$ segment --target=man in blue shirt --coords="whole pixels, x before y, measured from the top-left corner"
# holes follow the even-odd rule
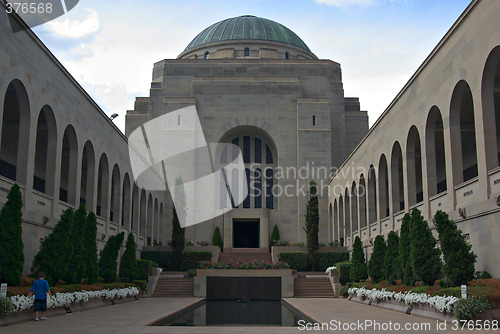
[[[45,277],[44,272],[39,272],[38,279],[34,282],[29,294],[28,295],[28,299],[34,291],[35,293],[34,309],[36,314],[35,322],[39,320],[39,313],[41,310],[42,314],[41,320],[48,320],[45,316],[45,312],[47,309],[47,291],[51,298],[52,296],[50,291],[48,282],[44,279]]]

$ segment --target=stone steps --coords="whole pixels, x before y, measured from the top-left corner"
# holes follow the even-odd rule
[[[155,290],[153,297],[193,297],[194,293],[194,278],[178,277],[160,277]]]
[[[222,262],[227,262],[231,260],[235,261],[239,261],[248,262],[255,260],[260,261],[272,262],[271,258],[271,254],[267,252],[263,253],[254,253],[236,252],[232,252],[230,253],[220,253],[219,256],[219,263]]]
[[[333,290],[331,286],[330,281],[327,276],[323,277],[318,276],[316,277],[311,277],[303,278],[297,277],[294,281],[294,296],[299,298],[302,297],[313,297],[330,298],[334,297]]]

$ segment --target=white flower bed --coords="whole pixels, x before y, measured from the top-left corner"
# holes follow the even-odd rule
[[[370,290],[363,288],[352,287],[348,289],[349,296],[356,296],[362,298],[366,298],[372,301],[376,301],[394,299],[400,302],[404,302],[409,305],[414,304],[426,304],[438,310],[443,313],[452,311],[453,304],[460,299],[452,296],[431,296],[425,293],[403,292],[386,291],[385,289],[380,290],[374,289]]]
[[[74,303],[84,302],[88,302],[90,299],[103,298],[107,299],[122,298],[139,294],[139,290],[135,287],[129,287],[122,289],[114,289],[110,290],[108,289],[97,291],[84,291],[69,293],[55,293],[52,298],[47,298],[47,308],[67,307]],[[33,299],[22,295],[17,295],[9,298],[14,306],[14,312],[26,310],[33,306]]]

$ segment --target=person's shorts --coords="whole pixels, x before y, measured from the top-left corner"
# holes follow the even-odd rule
[[[47,309],[47,300],[45,299],[35,299],[34,304],[34,311],[37,312],[42,311],[40,312],[45,312]]]

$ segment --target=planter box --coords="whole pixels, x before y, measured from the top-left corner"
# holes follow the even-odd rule
[[[375,301],[371,302],[368,298],[364,300],[356,296],[354,296],[348,299],[355,302],[357,302],[385,308],[404,313],[411,307],[411,315],[415,315],[427,318],[435,319],[441,321],[451,321],[456,320],[452,313],[442,313],[438,310],[426,304],[407,304],[403,301],[398,301],[394,299]]]
[[[102,298],[96,298],[92,299],[87,302],[81,302],[70,305],[71,312],[76,312],[103,306],[108,306],[112,305],[137,300],[133,297],[127,297],[125,298],[118,298],[113,300]],[[30,309],[18,312],[10,316],[4,318],[0,318],[0,326],[4,326],[15,323],[24,321],[33,320],[35,316],[34,308],[30,308]],[[57,308],[49,308],[47,311],[47,316],[50,317],[57,315],[67,314],[66,309],[67,308],[61,307]]]

